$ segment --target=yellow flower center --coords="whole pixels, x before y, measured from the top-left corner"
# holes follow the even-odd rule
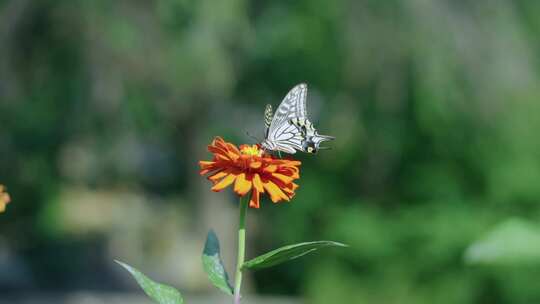
[[[262,154],[262,150],[259,150],[258,146],[256,145],[248,146],[250,145],[246,145],[241,147],[241,153],[245,155],[254,156],[261,156]]]

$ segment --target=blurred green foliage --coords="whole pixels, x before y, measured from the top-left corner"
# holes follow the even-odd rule
[[[465,253],[466,261],[472,264],[503,265],[516,265],[532,266],[540,262],[540,231],[537,226],[519,219],[509,219],[496,227],[485,237],[475,242],[469,247]]]
[[[196,160],[205,158],[204,146],[217,134],[240,143],[250,141],[244,131],[262,135],[262,114],[265,103],[277,104],[291,86],[306,81],[310,87],[308,110],[322,133],[336,135],[333,148],[316,156],[298,155],[303,162],[301,187],[291,205],[273,206],[266,200],[258,216],[260,232],[255,243],[259,251],[303,240],[330,239],[350,244],[351,249],[331,251],[274,269],[258,272],[253,278],[260,293],[303,294],[310,303],[532,303],[540,301],[538,268],[519,265],[498,266],[466,264],[463,257],[468,246],[511,217],[534,222],[540,220],[540,61],[540,3],[532,0],[483,2],[479,1],[254,1],[232,0],[90,1],[0,0],[0,182],[8,185],[14,201],[0,220],[0,230],[8,245],[28,261],[42,288],[92,287],[105,273],[95,274],[95,279],[78,277],[81,269],[92,270],[100,261],[88,262],[89,252],[100,253],[100,237],[71,238],[58,232],[57,199],[63,185],[83,184],[97,189],[136,186],[157,196],[181,195],[190,206],[198,201]],[[52,273],[58,278],[54,286],[47,283]]]

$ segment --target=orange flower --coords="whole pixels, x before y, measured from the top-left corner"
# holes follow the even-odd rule
[[[9,194],[5,192],[5,187],[2,185],[0,185],[0,213],[4,212],[6,208],[6,206],[11,200]]]
[[[213,154],[213,161],[200,161],[200,174],[203,175],[209,174],[208,179],[214,183],[212,190],[218,192],[234,183],[233,190],[240,196],[244,196],[251,191],[251,198],[249,206],[253,208],[259,208],[259,203],[260,195],[265,192],[269,194],[271,200],[275,203],[282,201],[289,201],[293,197],[298,186],[293,181],[299,178],[299,173],[300,161],[276,158],[270,154],[264,152],[259,145],[241,145],[239,148],[232,144],[224,141],[221,137],[216,137],[207,149]]]

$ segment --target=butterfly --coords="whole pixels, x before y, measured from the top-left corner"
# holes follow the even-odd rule
[[[302,83],[297,85],[289,91],[273,115],[271,105],[267,105],[265,111],[265,139],[261,142],[262,149],[295,154],[297,150],[308,153],[317,153],[318,150],[328,148],[326,147],[320,147],[320,144],[325,141],[333,140],[335,137],[319,134],[307,117],[306,105],[307,93],[307,85]]]

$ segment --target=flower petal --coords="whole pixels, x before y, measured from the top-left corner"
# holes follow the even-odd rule
[[[216,136],[212,142],[212,145],[215,145],[219,143],[225,143],[225,142],[222,137],[218,136]]]
[[[256,188],[258,192],[263,193],[264,191],[263,184],[260,177],[258,173],[255,173],[252,180],[254,188]]]
[[[231,172],[223,171],[219,171],[208,177],[208,179],[215,183],[219,180],[223,178],[229,174]]]
[[[216,137],[208,147],[208,149],[213,155],[212,161],[199,161],[200,175],[208,175],[208,179],[214,184],[212,191],[220,191],[234,183],[233,191],[242,197],[251,191],[250,207],[258,208],[260,203],[260,196],[267,192],[273,202],[288,201],[294,196],[295,190],[298,186],[293,182],[300,177],[299,167],[301,162],[290,159],[281,159],[277,158],[273,155],[261,150],[260,145],[242,145],[239,147],[231,143],[226,142],[220,137]]]
[[[223,152],[222,155],[227,157],[231,160],[235,161],[239,157],[240,153],[240,152],[237,147],[230,143],[225,142],[221,137],[215,139],[214,144],[215,148]]]
[[[253,188],[251,198],[249,204],[250,207],[253,208],[259,208],[260,206],[260,201],[259,203],[260,197],[260,192],[255,188]]]
[[[199,175],[204,175],[216,169],[217,169],[215,165],[217,163],[213,161],[199,161],[199,165],[201,169],[199,173],[201,174]]]
[[[234,145],[230,143],[227,143],[226,145],[229,151],[233,152],[235,154],[239,155],[241,154],[238,148]]]
[[[296,167],[285,166],[281,166],[276,172],[282,174],[289,176],[290,176],[294,179],[298,179],[299,177],[299,169]]]
[[[231,173],[228,175],[219,182],[214,185],[211,189],[213,191],[218,192],[222,190],[233,183],[235,181],[236,177],[236,175]]]
[[[201,169],[205,169],[214,165],[215,165],[215,162],[213,161],[199,161],[199,166],[200,164]]]
[[[288,200],[290,200],[288,196],[284,193],[281,190],[276,184],[270,181],[263,183],[263,185],[265,189],[268,193],[272,202],[276,203],[282,200],[290,201]]]
[[[253,169],[258,169],[262,166],[262,162],[258,161],[254,161],[250,163],[250,168]]]
[[[278,168],[278,167],[279,166],[271,164],[273,165],[268,165],[267,167],[263,169],[264,172],[271,173],[275,172]]]
[[[241,196],[243,196],[250,190],[252,186],[252,182],[246,179],[246,174],[244,173],[240,173],[235,180],[234,191]]]
[[[212,153],[217,157],[219,156],[229,158],[229,154],[227,150],[221,147],[215,146],[210,145],[209,147],[208,145],[208,151]]]
[[[272,178],[273,177],[277,179],[278,179],[285,184],[287,184],[291,183],[294,179],[292,177],[277,173],[272,174]]]
[[[294,195],[295,191],[299,186],[297,184],[293,183],[290,184],[286,186],[288,187],[283,187],[282,190],[288,195],[292,198]]]

